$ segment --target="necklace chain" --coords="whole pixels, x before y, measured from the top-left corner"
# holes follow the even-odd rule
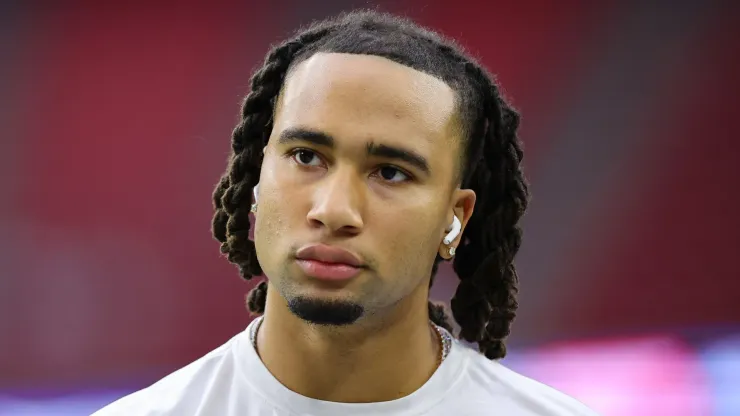
[[[446,359],[450,351],[452,344],[452,338],[449,332],[433,323],[430,322],[435,331],[438,336],[439,342],[440,352],[438,360],[438,367]]]
[[[430,323],[436,334],[438,339],[440,352],[439,353],[437,364],[438,368],[447,357],[451,349],[452,343],[452,336],[444,329],[431,322]],[[257,333],[263,321],[263,317],[259,317],[253,326],[251,324],[249,336],[250,340],[256,351],[257,349]]]

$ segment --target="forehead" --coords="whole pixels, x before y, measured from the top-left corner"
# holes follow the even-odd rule
[[[338,141],[355,139],[397,141],[416,148],[420,147],[450,146],[450,140],[457,132],[457,118],[455,92],[443,81],[430,75],[381,57],[366,55],[319,53],[300,63],[292,70],[287,79],[276,108],[275,129],[279,130],[298,125],[318,129],[337,137]]]

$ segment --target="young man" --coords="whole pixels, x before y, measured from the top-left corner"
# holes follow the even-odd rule
[[[252,79],[251,91],[243,103],[242,120],[233,132],[230,166],[214,192],[213,232],[223,251],[246,279],[263,274],[268,278],[249,293],[249,310],[263,315],[223,346],[147,388],[115,402],[96,415],[342,415],[590,415],[594,413],[570,397],[513,372],[494,361],[505,356],[504,341],[516,312],[517,275],[512,261],[522,241],[518,222],[527,207],[528,190],[520,168],[522,153],[517,135],[518,114],[510,108],[485,70],[449,42],[407,20],[372,12],[355,12],[315,24],[273,49]],[[458,337],[478,345],[479,352],[464,346],[454,337],[443,308],[428,302],[429,289],[440,261],[451,260],[461,282],[451,302],[452,315],[462,329]],[[250,211],[254,214],[254,243],[249,239]]]

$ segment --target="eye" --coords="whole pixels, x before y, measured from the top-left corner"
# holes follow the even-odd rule
[[[322,162],[317,153],[307,149],[297,149],[292,152],[292,159],[300,165],[305,166],[320,166]]]
[[[377,170],[379,176],[384,180],[388,182],[395,183],[400,183],[405,182],[411,179],[410,175],[407,174],[401,170],[392,166],[384,166]]]

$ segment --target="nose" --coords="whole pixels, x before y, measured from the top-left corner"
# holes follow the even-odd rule
[[[337,171],[322,180],[317,186],[313,196],[313,205],[307,215],[307,220],[312,227],[326,228],[331,233],[356,234],[362,230],[363,226],[362,206],[364,197],[362,189],[364,185],[353,179],[351,173]]]

